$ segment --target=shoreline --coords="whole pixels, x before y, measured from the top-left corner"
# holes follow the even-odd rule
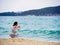
[[[47,42],[56,42],[60,43],[60,41],[53,40],[49,40],[45,39],[47,40],[41,39],[42,40],[38,39],[26,38],[19,37],[19,39],[21,39],[32,40],[40,41]],[[10,39],[10,37],[8,38],[9,37],[5,38],[0,38],[1,39]]]
[[[52,42],[40,41],[27,39],[19,38],[7,38],[9,39],[4,38],[0,38],[0,45],[60,45],[60,42]]]

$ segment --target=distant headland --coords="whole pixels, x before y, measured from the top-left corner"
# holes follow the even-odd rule
[[[28,10],[29,11],[19,12],[6,12],[0,13],[0,16],[27,16],[29,15],[33,16],[31,15],[38,16],[58,16],[59,15],[60,17],[60,6],[56,6],[52,7],[48,7],[40,9]]]

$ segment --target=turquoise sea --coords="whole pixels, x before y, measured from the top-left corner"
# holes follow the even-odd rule
[[[15,21],[17,21],[21,27],[20,31],[19,32],[19,38],[23,38],[37,40],[46,41],[59,42],[60,42],[60,16],[0,16],[0,38],[11,38],[9,36],[9,32],[11,29],[11,27]]]

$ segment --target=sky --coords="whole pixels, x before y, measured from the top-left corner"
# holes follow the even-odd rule
[[[0,12],[12,12],[12,11],[16,12],[29,10],[35,9],[39,9],[47,7],[56,6],[60,6],[60,0],[0,0]]]

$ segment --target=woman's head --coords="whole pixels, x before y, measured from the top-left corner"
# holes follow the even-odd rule
[[[13,26],[17,26],[18,24],[18,22],[14,22]]]

